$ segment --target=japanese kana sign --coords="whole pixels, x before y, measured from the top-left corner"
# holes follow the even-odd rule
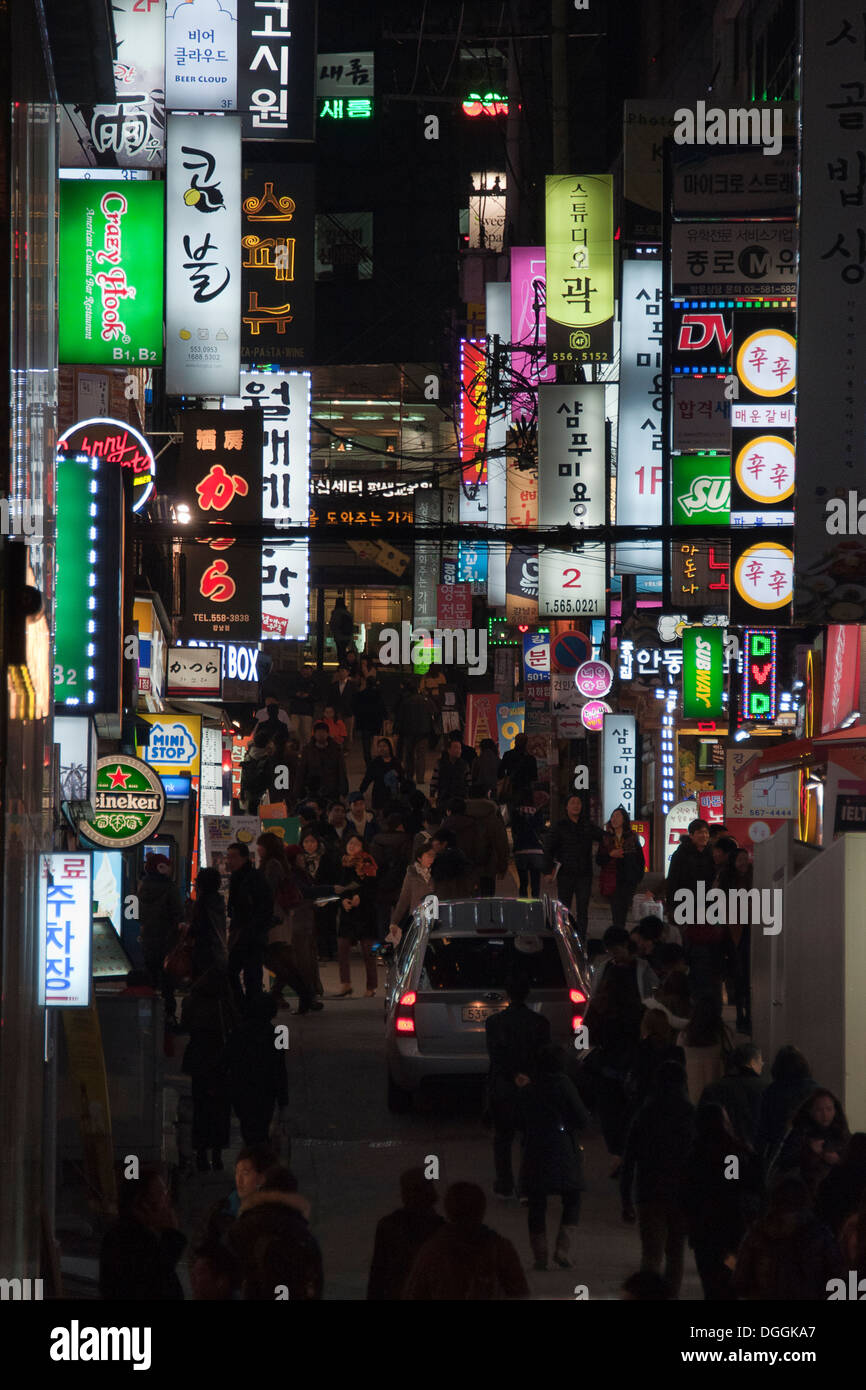
[[[614,299],[613,241],[613,181],[611,176],[556,176],[546,177],[546,257],[548,361],[555,362],[596,363],[612,360]]]
[[[604,386],[600,384],[563,386],[540,385],[538,392],[538,439],[539,527],[544,528],[566,524],[579,528],[604,526],[606,519]]]
[[[70,853],[40,854],[39,913],[41,953],[38,992],[38,1004],[52,1007],[88,1007],[91,998],[92,902],[92,854],[78,851]]]
[[[237,393],[240,368],[241,296],[241,123],[235,116],[173,116],[169,118],[166,193],[166,388],[169,394],[186,395]]]
[[[82,824],[82,832],[91,842],[102,847],[121,850],[133,847],[157,832],[164,816],[166,798],[159,776],[142,761],[127,754],[102,757],[97,764],[94,815],[92,820]]]
[[[206,699],[219,698],[222,692],[222,665],[223,649],[217,646],[212,648],[199,648],[171,647],[168,652],[166,686],[166,697],[170,699],[189,697]]]
[[[260,412],[247,412],[240,409],[225,409],[218,411],[184,411],[181,416],[183,439],[177,491],[179,498],[189,506],[194,522],[207,525],[216,522],[256,522],[262,518],[261,463],[262,441],[262,416]]]
[[[163,284],[161,247],[163,242],[163,184],[155,181],[91,181],[61,180],[59,187],[59,359],[61,363],[148,366],[163,362],[162,337]]]
[[[262,629],[262,544],[223,539],[210,541],[183,542],[182,559],[185,569],[184,605],[178,623],[179,635],[186,639],[213,641],[221,639],[243,642],[259,642]]]
[[[314,171],[312,166],[273,164],[244,166],[242,178],[242,315],[241,348],[243,362],[273,364],[301,363],[311,358],[313,347],[314,271]]]
[[[113,0],[111,5],[118,55],[114,64],[115,98],[113,103],[95,106],[66,104],[60,107],[60,162],[67,167],[104,167],[128,169],[161,169],[165,158],[165,0]]]
[[[60,436],[57,445],[57,455],[85,455],[89,457],[101,457],[114,466],[130,470],[132,481],[132,511],[139,513],[149,500],[154,490],[156,466],[153,451],[145,438],[131,425],[112,419],[97,418],[79,422]]]

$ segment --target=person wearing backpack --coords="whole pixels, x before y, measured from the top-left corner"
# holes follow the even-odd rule
[[[632,828],[628,815],[623,807],[619,806],[612,812],[596,856],[601,871],[599,888],[601,893],[610,902],[612,923],[613,927],[625,927],[633,896],[644,874],[645,865],[642,847]]]
[[[282,990],[287,985],[297,993],[300,1014],[321,1010],[323,1004],[316,998],[315,983],[301,968],[293,946],[293,912],[304,898],[289,867],[281,838],[272,832],[265,832],[257,840],[259,867],[273,892],[274,924],[269,932],[266,965],[275,975],[273,991],[282,1005]]]
[[[451,1185],[444,1198],[445,1224],[424,1242],[415,1258],[402,1294],[403,1301],[485,1301],[528,1298],[529,1289],[518,1253],[511,1242],[484,1224],[486,1200],[483,1190],[474,1183],[458,1182]]]

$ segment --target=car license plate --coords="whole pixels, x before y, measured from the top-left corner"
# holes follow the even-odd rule
[[[492,1006],[471,1006],[462,1008],[462,1015],[463,1021],[472,1022],[483,1022],[489,1017],[501,1011],[504,1006],[500,1005]]]

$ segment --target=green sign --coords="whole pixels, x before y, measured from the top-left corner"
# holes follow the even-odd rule
[[[55,637],[53,677],[55,703],[69,713],[117,713],[120,707],[120,628],[123,518],[123,482],[120,468],[112,460],[84,454],[58,454],[56,462]]]
[[[160,182],[63,180],[60,184],[59,275],[59,359],[61,363],[142,366],[163,363],[164,184]]]
[[[93,819],[81,824],[81,831],[91,843],[111,849],[123,850],[133,847],[156,833],[162,821],[166,805],[165,793],[159,776],[143,762],[127,754],[122,753],[101,758],[97,764],[96,787]]]
[[[724,635],[721,629],[691,625],[683,630],[683,713],[685,718],[710,721],[722,718],[725,712],[722,696],[724,685]]]
[[[730,526],[730,456],[700,455],[684,455],[672,459],[673,494],[672,499],[672,522],[677,525]]]

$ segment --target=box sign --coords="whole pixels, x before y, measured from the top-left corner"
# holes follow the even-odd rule
[[[671,370],[674,375],[730,375],[730,360],[733,337],[732,318],[733,301],[717,301],[718,307],[711,309],[705,308],[707,301],[673,301],[670,314],[671,334]]]
[[[54,661],[54,702],[68,711],[78,707],[85,713],[116,713],[120,706],[120,631],[123,518],[123,486],[119,468],[102,456],[58,456],[56,467],[55,630]]]
[[[88,716],[68,715],[57,713],[54,719],[54,740],[60,747],[60,792],[62,800],[68,802],[92,801],[95,790],[95,777],[97,758],[97,738],[94,721]]]
[[[793,140],[785,140],[781,152],[767,158],[761,148],[729,145],[713,149],[709,147],[671,145],[673,217],[678,220],[705,219],[732,219],[735,224],[743,219],[782,219],[793,221],[796,217],[798,191],[796,150]],[[797,109],[788,103],[782,117],[789,123],[789,113]]]
[[[793,593],[793,557],[791,531],[780,528],[773,533],[775,539],[755,539],[755,532],[751,528],[745,531],[731,530],[731,551],[732,578],[730,594],[730,617],[733,624],[747,624],[762,616],[766,622],[771,616],[776,626],[790,626],[790,612]]]
[[[539,553],[537,547],[508,546],[506,550],[506,612],[508,625],[531,625],[539,620]]]
[[[538,477],[537,470],[519,469],[509,461],[506,468],[506,517],[508,527],[537,529],[538,517]]]
[[[187,775],[176,775],[162,774],[161,778],[167,799],[172,800],[185,800],[191,795],[191,778]]]
[[[160,169],[164,163],[165,101],[165,0],[112,0],[111,8],[117,47],[117,58],[114,65],[115,101],[101,106],[64,104],[60,109],[60,160],[65,167],[107,165],[126,170]],[[112,177],[112,170],[92,169],[96,176],[106,171]]]
[[[685,452],[696,450],[714,450],[727,453],[730,447],[730,429],[732,421],[732,403],[725,397],[726,385],[724,380],[713,377],[686,378],[681,376],[673,381],[673,405],[672,409],[673,449]]]
[[[241,283],[242,297],[241,355],[244,363],[278,364],[286,367],[311,360],[313,349],[314,317],[314,207],[315,190],[313,166],[272,164],[244,165],[242,179],[241,243],[242,247]]]
[[[241,0],[238,15],[238,108],[244,112],[243,135],[246,140],[312,141],[315,137],[316,41],[316,0]]]
[[[543,547],[539,549],[539,614],[544,617],[601,616],[606,612],[606,551],[605,544],[588,544],[566,550]]]
[[[201,717],[188,715],[181,716],[141,714],[139,718],[150,724],[151,728],[149,742],[143,747],[137,747],[137,752],[147,765],[160,773],[200,775],[201,735]]]
[[[221,647],[207,648],[191,648],[171,647],[168,652],[166,694],[167,699],[189,697],[203,699],[220,698],[222,690],[222,651]]]
[[[631,821],[636,809],[637,734],[636,717],[630,714],[612,714],[604,716],[602,734],[602,791],[603,813],[606,822],[617,807],[623,807]]]
[[[92,902],[92,855],[78,850],[73,853],[40,854],[39,912],[41,960],[38,994],[39,1005],[51,1007],[88,1007],[91,998]]]
[[[527,633],[523,637],[523,654],[524,680],[528,682],[549,681],[551,670],[549,634]]]
[[[747,629],[743,635],[743,666],[742,709],[744,720],[770,723],[775,722],[777,711],[776,670],[776,631]]]
[[[466,583],[442,584],[437,586],[437,626],[443,628],[470,628],[472,624],[472,601],[470,585]]]
[[[826,734],[840,729],[848,718],[858,710],[859,701],[861,637],[859,625],[831,625],[827,631],[821,733]]]
[[[730,522],[730,458],[726,456],[700,455],[684,455],[672,458],[672,520],[675,525],[714,526],[728,526]]]
[[[499,253],[503,251],[505,230],[507,181],[506,172],[487,171],[471,172],[472,191],[469,197],[469,249],[483,249]]]
[[[235,117],[170,116],[168,120],[168,142],[166,192],[166,388],[169,394],[190,395],[237,393],[240,368],[241,287],[241,122]]]
[[[730,587],[729,581],[731,546],[729,540],[720,540],[716,543],[683,541],[673,545],[671,558],[672,570],[671,587],[672,601],[676,608],[713,612],[726,611],[729,605]]]
[[[59,184],[59,359],[60,363],[149,366],[163,363],[163,282],[162,259],[164,199],[162,182],[97,182],[65,180]]]
[[[219,0],[219,5],[207,0],[167,0],[165,74],[166,105],[169,111],[230,111],[237,107],[238,0]]]
[[[591,660],[582,663],[574,674],[574,684],[580,695],[587,699],[606,696],[612,687],[614,674],[612,669],[606,662]]]
[[[758,315],[737,316],[738,324],[742,316],[748,318],[751,329],[735,345],[735,370],[741,388],[739,397],[767,399],[787,398],[796,387],[796,341],[792,333],[781,327],[757,327]],[[784,316],[793,326],[794,314]]]
[[[797,256],[797,230],[794,224],[777,224],[754,222],[736,222],[673,223],[671,229],[672,265],[672,288],[674,294],[741,295],[755,298],[796,294]]]
[[[662,260],[626,260],[623,264],[619,408],[616,489],[616,521],[618,525],[660,525],[662,521],[663,464],[661,422],[662,400]],[[644,571],[655,572],[662,567],[662,547],[653,548],[617,545],[616,568],[621,573],[641,565]]]
[[[850,794],[838,794],[836,800],[834,822],[834,834],[855,833],[863,833],[866,829],[866,796]]]
[[[254,644],[260,640],[263,628],[262,609],[262,588],[263,562],[270,569],[286,568],[277,554],[278,547],[230,540],[200,541],[182,543],[181,554],[185,575],[183,607],[178,622],[179,636],[211,643],[221,639]],[[263,559],[269,550],[272,558]]]
[[[120,850],[129,849],[149,838],[157,832],[164,816],[166,800],[160,777],[147,764],[127,754],[118,754],[100,758],[96,771],[96,789],[93,818],[81,826],[82,832],[90,842],[104,848]]]
[[[334,53],[318,53],[316,63],[317,72],[316,87],[316,96],[354,96],[359,94],[372,97],[374,90],[374,53],[369,51]]]
[[[580,717],[584,728],[589,731],[597,733],[603,731],[605,716],[613,714],[611,707],[605,701],[593,700],[586,703],[581,710]]]
[[[183,411],[180,418],[182,441],[176,491],[178,498],[189,507],[194,526],[199,530],[216,522],[255,523],[262,519],[261,459],[262,449],[262,417],[260,412],[225,409],[218,411]]]
[[[606,458],[604,385],[594,384],[582,386],[540,385],[538,393],[538,431],[539,527],[546,528],[567,524],[575,528],[602,527],[606,520]]]
[[[79,422],[61,435],[57,443],[57,455],[82,455],[105,458],[110,464],[130,471],[132,486],[132,511],[137,514],[144,508],[154,492],[156,467],[152,448],[142,434],[125,422],[102,418],[94,418]]]
[[[525,380],[528,388],[525,392],[516,391],[511,401],[511,415],[513,420],[532,417],[535,409],[534,392],[542,381],[555,381],[555,367],[547,364],[544,349],[546,342],[546,309],[545,248],[512,247],[510,254],[511,314],[512,373],[518,381]]]
[[[611,176],[555,176],[546,177],[546,252],[548,361],[553,362],[595,363],[612,361],[614,298],[613,243],[613,181]]]
[[[722,718],[725,712],[723,699],[724,681],[724,636],[720,628],[702,627],[685,627],[683,634],[683,718],[705,721]]]
[[[459,451],[461,463],[461,488],[459,502],[459,520],[471,522],[487,522],[487,462],[486,455],[487,419],[486,376],[487,372],[486,341],[461,340],[460,351],[461,396],[460,405]]]

